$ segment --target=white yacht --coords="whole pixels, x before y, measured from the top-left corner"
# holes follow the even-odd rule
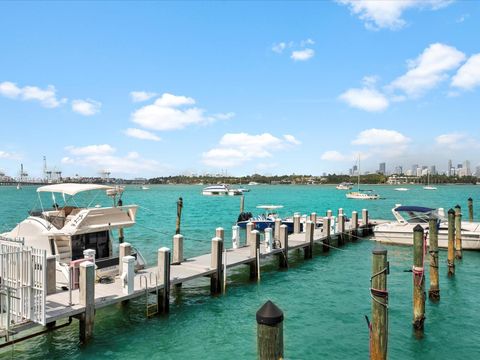
[[[374,227],[374,240],[386,243],[405,245],[413,245],[413,229],[416,225],[420,225],[428,232],[429,219],[432,217],[437,220],[438,232],[438,246],[441,248],[448,248],[448,222],[445,217],[445,213],[443,209],[438,209],[416,206],[407,206],[397,205],[391,210],[396,220],[379,224]],[[468,222],[462,221],[461,227],[462,229],[462,248],[469,250],[480,250],[480,223],[476,222]]]
[[[46,250],[47,256],[56,255],[57,284],[68,285],[70,276],[69,269],[76,261],[84,258],[83,251],[87,249],[95,250],[95,262],[97,269],[96,273],[99,278],[104,274],[118,272],[119,261],[118,254],[118,243],[113,241],[113,230],[117,230],[130,227],[135,224],[137,205],[129,205],[123,206],[121,198],[123,191],[122,187],[91,184],[83,184],[65,183],[38,187],[37,192],[41,209],[29,211],[29,216],[9,232],[0,235],[0,240],[15,239],[35,248]],[[140,253],[135,249],[136,267],[141,268],[145,266],[146,262]],[[101,199],[98,199],[100,193],[104,194],[103,203],[113,201],[113,206],[100,206]],[[46,201],[54,203],[50,208],[43,207]],[[78,205],[88,200],[89,204],[85,206]]]
[[[410,189],[406,188],[400,187],[398,188],[393,189],[396,191],[407,191]]]
[[[243,193],[242,189],[238,189],[230,188],[228,185],[224,184],[220,184],[216,185],[212,185],[207,187],[202,190],[202,194],[208,196],[223,196],[227,195],[231,196],[242,195]]]

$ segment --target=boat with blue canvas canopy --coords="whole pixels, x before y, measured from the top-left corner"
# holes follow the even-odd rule
[[[415,226],[420,225],[428,232],[429,228],[429,220],[433,218],[436,220],[438,231],[438,246],[441,248],[448,248],[448,222],[445,216],[445,212],[443,208],[438,209],[421,206],[409,206],[397,204],[391,211],[396,220],[376,225],[373,230],[374,234],[374,240],[386,243],[405,245],[413,245],[413,230]],[[480,250],[480,223],[461,221],[462,248],[468,250]]]

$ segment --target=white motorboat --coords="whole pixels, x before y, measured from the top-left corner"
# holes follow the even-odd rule
[[[408,191],[409,189],[408,188],[404,188],[400,187],[401,188],[396,188],[393,190],[398,191]]]
[[[336,187],[337,190],[348,190],[352,189],[352,184],[347,182],[343,182],[339,184]]]
[[[242,189],[230,188],[228,185],[224,184],[218,184],[216,185],[212,185],[207,187],[202,190],[202,194],[208,196],[226,196],[224,195],[233,196],[242,195],[243,193]]]
[[[149,190],[150,188],[148,186],[144,185],[140,188],[143,190]]]
[[[21,241],[24,245],[39,249],[46,250],[47,256],[56,256],[57,283],[64,287],[69,285],[70,267],[84,259],[84,250],[90,249],[95,251],[95,259],[97,278],[109,274],[117,274],[119,264],[118,251],[118,244],[113,242],[113,230],[117,230],[130,227],[135,224],[137,205],[131,205],[123,206],[121,198],[124,189],[117,186],[111,186],[92,184],[81,184],[65,183],[39,187],[37,191],[41,209],[29,211],[29,216],[9,232],[0,235],[0,242]],[[106,195],[112,199],[113,206],[92,205],[93,201],[98,202],[97,198],[101,190],[105,191]],[[135,249],[136,267],[141,268],[145,266],[146,262],[140,253]],[[45,198],[53,202],[53,206],[49,208],[44,208]],[[88,205],[84,206],[78,204],[90,200]],[[63,204],[58,206],[57,201]]]
[[[444,210],[417,206],[407,206],[397,205],[391,210],[396,220],[376,225],[373,230],[374,234],[374,240],[386,243],[405,245],[413,245],[413,229],[416,225],[420,225],[428,232],[429,219],[433,217],[437,220],[438,232],[438,246],[441,248],[448,248],[448,221],[446,220]],[[480,223],[476,222],[466,222],[462,221],[461,225],[462,231],[462,248],[469,250],[480,250]]]
[[[353,191],[346,194],[346,197],[350,199],[367,200],[375,200],[380,199],[380,196],[371,190],[361,190],[360,187],[360,155],[358,158],[358,168],[357,187],[357,191]]]

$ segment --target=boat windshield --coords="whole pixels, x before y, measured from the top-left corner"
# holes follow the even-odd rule
[[[438,212],[434,209],[426,208],[414,207],[409,207],[403,206],[394,210],[402,214],[402,217],[409,223],[428,223],[430,218],[434,218],[438,220],[440,219]]]

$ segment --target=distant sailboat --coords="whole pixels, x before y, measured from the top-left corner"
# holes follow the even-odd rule
[[[18,189],[16,190],[21,190],[22,188],[19,182],[16,187]]]
[[[358,156],[358,168],[357,187],[357,191],[353,191],[346,194],[346,197],[350,199],[369,200],[375,200],[380,199],[380,196],[371,190],[360,190],[360,156]]]
[[[422,188],[425,190],[437,190],[437,188],[433,186],[430,186],[429,183],[429,172],[427,172],[427,185]]]

